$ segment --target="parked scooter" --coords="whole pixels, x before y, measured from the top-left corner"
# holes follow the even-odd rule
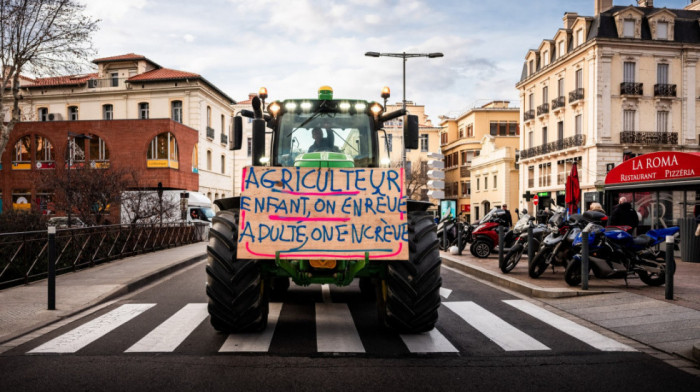
[[[458,237],[457,230],[462,230],[461,237],[460,250],[464,249],[467,243],[472,242],[472,231],[475,225],[470,225],[465,223],[459,222],[453,218],[443,218],[438,224],[437,229],[437,233],[439,244],[438,243],[439,249],[444,251],[457,244]],[[446,232],[447,238],[447,245],[445,248],[445,240],[443,237]]]
[[[547,230],[547,226],[543,224],[534,225],[535,218],[527,214],[527,210],[523,209],[523,214],[514,227],[513,231],[516,236],[515,241],[513,245],[505,256],[503,265],[501,269],[503,273],[509,273],[519,262],[523,254],[528,251],[528,227],[533,226],[533,245],[534,249],[538,249],[542,240],[542,238]]]
[[[627,279],[628,275],[636,273],[642,282],[650,286],[658,286],[665,283],[665,252],[655,250],[656,246],[664,242],[667,236],[679,237],[679,227],[671,227],[651,230],[644,234],[634,237],[622,229],[614,228],[607,229],[595,224],[590,224],[585,228],[589,233],[589,265],[594,274],[598,278],[610,279],[617,278]],[[582,235],[578,234],[574,241],[576,252],[571,263],[566,267],[565,280],[570,286],[575,286],[581,283],[581,267],[582,257],[581,253]]]
[[[485,215],[471,234],[473,238],[473,242],[470,247],[470,251],[473,256],[480,258],[487,258],[490,254],[499,243],[498,229],[505,224],[504,217],[507,212],[501,209],[495,208]],[[504,237],[505,247],[508,248],[514,243],[515,236],[511,229]]]

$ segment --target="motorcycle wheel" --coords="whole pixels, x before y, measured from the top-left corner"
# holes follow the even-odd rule
[[[552,249],[550,248],[546,248],[536,254],[533,259],[529,264],[528,269],[529,276],[532,278],[537,278],[542,275],[546,269],[547,265],[546,260],[551,255]]]
[[[489,256],[491,252],[491,248],[490,244],[483,240],[476,240],[470,248],[471,253],[476,257],[481,258],[485,258]]]
[[[524,246],[521,244],[517,244],[512,247],[506,255],[504,265],[500,270],[504,273],[508,273],[513,270],[513,268],[517,265],[521,258],[524,251]]]
[[[655,273],[651,273],[641,270],[643,271],[636,271],[641,281],[650,286],[659,286],[665,284],[665,272]]]
[[[566,267],[564,279],[569,286],[578,286],[581,282],[582,278],[581,273],[581,263],[578,259],[573,259]]]

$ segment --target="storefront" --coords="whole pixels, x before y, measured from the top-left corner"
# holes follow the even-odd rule
[[[692,153],[669,151],[665,151],[641,155],[623,162],[608,173],[605,180],[605,209],[609,214],[618,202],[619,198],[624,196],[627,200],[632,203],[640,218],[638,233],[643,233],[652,228],[676,226],[681,218],[696,217],[700,220],[700,153]]]

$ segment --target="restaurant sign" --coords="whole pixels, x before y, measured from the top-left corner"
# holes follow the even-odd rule
[[[621,184],[626,183],[649,182],[675,180],[685,180],[693,178],[700,178],[700,153],[689,153],[669,151],[658,152],[641,155],[623,162],[608,173],[605,180],[605,185]]]

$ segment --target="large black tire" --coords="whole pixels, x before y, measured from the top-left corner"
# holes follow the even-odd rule
[[[359,286],[362,297],[370,300],[375,298],[376,285],[372,278],[367,277],[363,277],[359,279]]]
[[[529,260],[528,271],[530,278],[539,278],[546,269],[547,265],[546,260],[550,256],[552,252],[552,248],[547,247],[543,249],[536,254],[531,262]]]
[[[524,245],[518,243],[512,247],[508,252],[505,257],[504,261],[504,265],[500,268],[503,273],[508,273],[513,270],[513,268],[517,265],[521,258],[523,254],[524,250]]]
[[[470,252],[471,252],[473,256],[480,258],[487,258],[490,254],[493,247],[492,243],[482,238],[477,238],[474,242],[470,248]]]
[[[208,309],[212,326],[219,331],[229,333],[259,331],[266,327],[268,315],[268,299],[265,282],[261,274],[259,261],[237,260],[238,213],[233,211],[219,211],[212,221],[212,226],[209,232],[209,243],[207,247],[207,281],[206,292],[209,298]]]
[[[440,272],[441,260],[439,255],[435,224],[431,216],[424,212],[410,212],[408,218],[408,231],[409,260],[401,261],[387,261],[387,272],[386,279],[379,281],[377,303],[380,321],[387,327],[402,333],[419,333],[428,331],[433,329],[438,319],[438,311],[441,302],[439,290],[442,282]]]
[[[290,279],[287,277],[273,277],[269,279],[268,285],[270,294],[270,299],[274,301],[282,301],[287,291],[290,286]]]
[[[573,259],[566,267],[564,279],[569,286],[578,286],[581,282],[582,278],[581,271],[581,262],[577,259]]]
[[[665,272],[663,271],[659,273],[650,273],[646,271],[640,270],[637,273],[641,281],[650,286],[659,286],[665,284]]]

